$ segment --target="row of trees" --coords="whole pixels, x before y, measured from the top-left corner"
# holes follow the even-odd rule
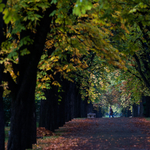
[[[90,112],[90,108],[92,110],[93,108],[88,103],[86,98],[84,101],[83,101],[80,94],[79,89],[75,84],[69,81],[63,81],[64,83],[62,85],[64,92],[59,92],[58,94],[58,90],[56,86],[49,90],[46,90],[45,93],[47,100],[42,100],[41,103],[40,117],[39,124],[40,127],[45,127],[45,128],[50,130],[53,131],[59,127],[64,125],[65,123],[65,122],[69,121],[74,118],[86,117],[88,112]],[[60,102],[59,98],[61,95],[62,99]]]
[[[119,0],[113,1],[105,0],[105,2],[96,0],[67,0],[63,1],[59,0],[13,0],[4,1],[0,1],[1,21],[1,29],[0,36],[1,48],[0,57],[1,55],[0,78],[5,91],[1,88],[0,107],[0,115],[3,122],[2,94],[4,96],[9,93],[12,99],[11,105],[11,124],[10,135],[8,145],[9,150],[17,149],[22,150],[32,147],[32,144],[36,142],[36,126],[35,103],[35,98],[39,99],[44,98],[48,101],[42,101],[42,109],[46,112],[45,120],[41,120],[41,124],[52,130],[73,117],[79,116],[86,111],[78,109],[79,103],[83,103],[80,97],[90,100],[97,103],[105,93],[106,96],[115,89],[122,93],[122,99],[120,103],[124,103],[139,102],[141,95],[149,95],[150,82],[149,79],[149,13],[149,5],[148,0],[137,0],[133,1],[125,0]],[[1,138],[0,149],[4,149],[4,123],[0,124]],[[67,119],[56,121],[52,123],[49,118],[61,115],[67,115]],[[70,108],[75,108],[70,113]],[[106,95],[106,89],[108,90]]]

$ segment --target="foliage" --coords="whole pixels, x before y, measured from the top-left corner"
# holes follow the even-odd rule
[[[5,73],[9,72],[14,81],[17,82],[17,77],[20,74],[14,70],[13,64],[19,64],[18,55],[27,55],[31,53],[27,47],[34,42],[34,38],[31,36],[26,36],[24,39],[20,38],[20,31],[30,30],[34,33],[36,33],[39,22],[42,18],[45,11],[53,4],[57,5],[57,9],[50,14],[49,15],[53,17],[50,27],[53,29],[48,33],[43,54],[39,63],[38,70],[36,92],[36,99],[45,99],[43,91],[45,89],[50,89],[54,85],[61,87],[60,83],[53,78],[59,72],[63,78],[67,79],[73,82],[79,82],[82,95],[82,98],[88,97],[93,102],[105,101],[105,100],[111,103],[112,99],[104,98],[114,91],[118,90],[120,95],[117,102],[123,105],[136,102],[138,103],[142,94],[149,95],[149,68],[149,39],[149,5],[147,0],[136,0],[132,2],[128,0],[122,0],[112,1],[106,0],[106,2],[94,0],[61,1],[53,0],[50,2],[46,0],[41,1],[37,0],[24,1],[15,1],[7,3],[6,7],[1,2],[0,10],[4,15],[4,20],[7,25],[7,30],[6,35],[8,40],[2,43],[1,55],[3,56],[0,62],[5,64]],[[19,50],[24,45],[25,49]]]
[[[149,35],[149,22],[148,18],[149,14],[149,5],[146,0],[141,1],[143,2],[137,1],[132,2],[125,0],[126,1],[121,1],[106,1],[105,3],[101,2],[101,6],[100,11],[101,18],[106,20],[114,36],[109,37],[112,44],[115,48],[119,50],[122,63],[119,63],[123,66],[126,66],[124,70],[117,66],[117,70],[120,68],[119,75],[114,78],[114,73],[108,75],[112,78],[107,82],[110,82],[113,89],[114,87],[120,91],[122,96],[121,101],[122,101],[122,105],[126,105],[127,98],[131,104],[139,102],[142,94],[149,96],[149,84],[148,86],[149,80],[149,57],[148,59],[149,51],[149,45],[148,41]]]

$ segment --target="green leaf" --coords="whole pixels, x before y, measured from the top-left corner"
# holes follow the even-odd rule
[[[53,3],[56,4],[57,2],[57,0],[52,0],[51,3],[52,5]]]
[[[8,58],[10,58],[10,59],[18,55],[18,54],[15,49],[13,52],[9,53]]]
[[[0,3],[0,12],[2,12],[5,6],[6,5],[2,3],[1,5]]]
[[[76,6],[73,10],[73,14],[74,14],[80,17],[81,15],[81,13],[80,8],[79,10]]]
[[[129,13],[133,13],[137,11],[137,9],[133,8],[135,9],[130,10]]]
[[[51,17],[49,16],[54,16],[56,14],[56,10],[55,10],[48,16]]]
[[[21,50],[21,56],[23,56],[31,53],[30,52],[26,47],[25,49]]]
[[[5,23],[8,24],[11,20],[11,16],[8,10],[9,9],[5,9],[3,12],[4,16],[3,17]]]
[[[80,16],[83,14],[85,14],[87,10],[91,10],[93,6],[92,3],[86,0],[77,0],[76,4],[73,10],[73,14]]]

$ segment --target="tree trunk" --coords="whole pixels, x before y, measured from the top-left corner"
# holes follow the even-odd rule
[[[45,90],[46,102],[45,100],[44,105],[41,105],[41,111],[45,112],[46,113],[41,113],[40,119],[41,121],[40,126],[44,126],[45,128],[49,130],[54,131],[54,129],[56,129],[60,126],[64,124],[63,122],[64,118],[63,116],[64,112],[63,108],[64,106],[64,102],[63,98],[62,101],[58,101],[59,97],[58,97],[59,95],[63,97],[63,93],[58,92],[58,87],[53,85],[51,85],[51,89],[49,89]],[[55,80],[53,81],[57,81],[60,82],[60,74],[58,73],[54,76]],[[52,72],[48,72],[49,74]]]
[[[81,103],[80,106],[81,104],[80,108],[81,110],[80,114],[81,112],[80,117],[82,118],[87,117],[87,113],[92,112],[93,111],[93,107],[89,107],[89,104],[87,103],[88,97],[87,97],[83,100],[81,98],[80,102]],[[93,106],[93,105],[92,104],[92,106]],[[91,109],[92,109],[92,110],[91,111]]]
[[[65,122],[69,122],[67,121],[71,120],[71,114],[70,101],[70,97],[68,96],[70,96],[69,92],[70,94],[69,88],[70,90],[70,84],[68,80],[64,79],[63,81],[64,83],[63,89],[65,96],[64,94],[65,107],[64,109],[65,113]]]
[[[36,143],[36,124],[35,105],[35,97],[34,97],[36,81],[36,71],[35,69],[30,77],[31,80],[24,81],[21,87],[19,87],[16,95],[13,99],[12,104],[11,114],[12,114],[11,118],[11,122],[10,135],[8,145],[8,150],[24,150],[28,148],[32,148],[32,144],[35,143]]]
[[[91,101],[90,102],[87,107],[88,107],[87,113],[88,112],[89,113],[93,113],[93,105]]]
[[[138,117],[139,113],[138,115],[138,105],[137,104],[133,104],[132,109],[132,116],[134,117]]]
[[[144,96],[142,97],[143,105],[143,110],[144,108],[143,113],[145,117],[150,117],[150,96]]]
[[[101,118],[102,116],[101,107],[100,106],[94,107],[93,113],[94,112],[96,114],[96,118]]]
[[[45,127],[46,124],[45,121],[46,107],[48,105],[48,101],[46,100],[41,100],[40,111],[40,116],[39,123],[39,127]]]
[[[54,129],[58,128],[59,117],[58,114],[58,87],[56,86],[51,85],[52,87],[51,89],[47,89],[44,91],[45,93],[46,98],[45,103],[43,100],[41,107],[40,123],[40,127],[44,127],[49,130],[54,131]]]
[[[55,98],[56,93],[55,93],[53,88],[49,89],[51,90],[46,90],[45,95],[47,99],[48,102],[46,108],[46,117],[45,115],[46,122],[45,120],[46,123],[45,128],[49,130],[54,131],[55,127],[55,116],[56,118],[55,114],[56,116],[55,111],[55,106],[56,108],[54,101],[56,101],[56,96]]]
[[[65,123],[65,101],[63,97],[64,97],[63,94],[64,93],[61,93],[62,99],[59,103],[60,103],[59,108],[59,117],[60,123],[59,121],[59,126],[63,126]]]
[[[3,100],[3,96],[2,98],[3,93],[3,89],[4,88],[0,87],[0,150],[4,150],[5,149],[4,146],[5,135],[4,132],[4,125],[5,127],[4,122],[4,115]],[[3,69],[3,65],[0,65],[0,86],[2,82]]]
[[[35,100],[35,90],[37,74],[37,66],[38,64],[43,51],[47,35],[50,29],[50,25],[52,18],[53,17],[49,17],[49,15],[52,11],[56,9],[56,5],[51,5],[51,8],[48,8],[45,13],[44,11],[44,16],[37,27],[37,31],[34,36],[34,41],[33,45],[30,45],[27,47],[30,52],[30,54],[29,55],[21,56],[19,59],[19,77],[17,86],[16,90],[13,94],[12,108],[12,112],[10,134],[8,145],[8,150],[23,150],[27,149],[32,148],[32,144],[36,142],[36,131]],[[24,30],[20,37],[23,38],[29,34],[32,38],[32,32],[31,30],[31,34]]]
[[[61,80],[60,81],[60,82],[62,86],[63,92],[61,90],[60,94],[61,98],[62,98],[60,102],[58,103],[60,103],[59,108],[59,114],[60,122],[60,126],[63,126],[65,124],[67,111],[66,108],[66,89],[67,85],[66,87],[67,83],[67,80],[63,79]]]
[[[78,114],[76,114],[78,118],[82,116],[80,115],[81,113],[80,105],[81,103],[80,104],[81,99],[81,95],[78,90],[77,97],[77,108],[76,113]]]
[[[5,139],[5,135],[4,128],[5,124],[4,115],[3,100],[3,89],[0,85],[0,146],[0,150],[4,150],[5,149],[4,145],[5,145],[4,143]],[[2,43],[5,39],[4,33],[3,29],[5,29],[5,25],[3,19],[3,15],[4,14],[0,13],[0,48],[1,50],[1,45]],[[2,82],[3,72],[4,68],[3,64],[0,64],[0,84],[1,86]],[[5,0],[3,0],[2,3],[6,4],[7,1]]]

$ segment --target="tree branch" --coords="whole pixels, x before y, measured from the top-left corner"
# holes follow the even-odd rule
[[[138,70],[141,76],[144,81],[144,82],[149,89],[150,89],[150,84],[148,80],[146,78],[141,69],[141,65],[137,55],[134,53],[133,57],[134,57],[136,61],[138,66]]]
[[[133,73],[128,69],[127,72],[128,72],[133,75],[137,77],[140,81],[142,81],[140,77]]]

